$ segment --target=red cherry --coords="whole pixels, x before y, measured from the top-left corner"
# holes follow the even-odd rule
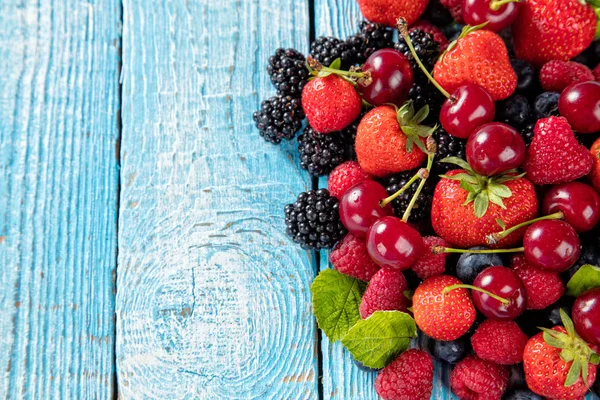
[[[579,238],[574,228],[566,222],[558,220],[543,220],[533,224],[526,230],[523,242],[524,252],[525,258],[533,265],[541,269],[556,272],[562,272],[567,270],[576,262],[580,255],[581,247]]]
[[[408,60],[403,54],[396,50],[392,49],[383,49],[375,52],[367,59],[362,68],[363,72],[370,72],[372,81],[368,86],[364,86],[359,83],[359,90],[365,100],[372,105],[377,106],[388,104],[393,104],[399,107],[403,104],[408,97],[409,91],[413,84],[413,73],[412,68]]]
[[[390,205],[383,207],[380,206],[379,202],[388,196],[386,189],[380,184],[372,180],[368,180],[360,183],[347,190],[340,201],[339,210],[341,220],[344,225],[350,232],[359,237],[365,237],[370,226],[378,219],[385,216],[393,215],[393,211]]]
[[[588,343],[600,346],[600,288],[595,288],[585,292],[578,297],[574,303],[572,310],[572,316],[575,328],[578,334]]]
[[[564,220],[572,226],[579,233],[590,231],[596,226],[600,219],[600,195],[589,185],[579,182],[569,182],[552,187],[546,194],[543,201],[543,212],[547,215],[561,211],[564,216]]]
[[[388,216],[379,219],[368,229],[366,240],[368,252],[372,259],[380,266],[403,270],[410,268],[422,255],[424,251],[424,245],[422,237],[419,232],[400,219],[392,216]]]
[[[526,300],[525,289],[520,279],[511,269],[500,266],[494,266],[486,268],[476,278],[473,285],[509,301],[507,305],[484,292],[472,290],[473,301],[477,309],[488,318],[498,320],[512,320],[522,314],[526,306]]]
[[[600,132],[600,82],[592,81],[572,83],[561,94],[559,100],[559,113],[566,118],[576,132],[581,133],[593,133]]]
[[[511,25],[517,19],[521,4],[514,2],[510,2],[500,6],[496,11],[494,3],[498,3],[498,1],[486,0],[463,0],[462,7],[462,14],[466,24],[473,26],[479,25],[483,23],[488,22],[484,29],[495,32],[499,32]]]
[[[468,138],[475,129],[482,125],[493,121],[495,114],[495,104],[491,96],[485,89],[478,85],[474,84],[467,84],[457,88],[449,99],[445,101],[440,112],[440,122],[443,128],[450,134],[463,139]]]
[[[466,147],[466,155],[468,163],[476,173],[486,176],[492,176],[521,166],[525,160],[526,156],[526,147],[523,138],[517,130],[508,125],[503,123],[496,122],[486,124],[477,128],[469,138]]]

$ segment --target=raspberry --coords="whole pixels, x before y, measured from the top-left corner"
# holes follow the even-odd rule
[[[337,244],[330,254],[330,263],[341,273],[363,281],[370,281],[380,268],[370,257],[364,240],[352,234],[348,234]]]
[[[469,356],[456,365],[452,372],[450,381],[453,392],[462,400],[500,400],[507,386],[509,375],[509,370],[506,366],[502,366],[491,362],[483,360],[476,356]]]
[[[523,255],[516,255],[512,258],[511,267],[522,281],[526,291],[527,305],[527,310],[540,310],[546,308],[560,299],[565,291],[564,284],[558,274],[537,269],[528,263]]]
[[[435,254],[430,250],[435,246],[447,247],[447,243],[441,238],[433,236],[425,236],[423,240],[425,248],[423,255],[411,268],[421,279],[426,279],[430,277],[443,274],[445,271],[446,258],[448,253]]]
[[[523,361],[523,352],[528,338],[514,321],[505,321],[485,320],[477,329],[471,338],[471,343],[474,351],[481,359],[494,362],[503,365],[517,364]]]
[[[463,0],[440,0],[441,4],[448,10],[454,19],[458,24],[463,24],[464,20],[462,16],[462,6]]]
[[[547,91],[562,92],[569,84],[582,81],[595,80],[594,75],[590,69],[584,65],[576,62],[570,61],[553,60],[544,64],[540,71],[540,80],[543,88]]]
[[[378,395],[384,400],[430,400],[433,387],[433,363],[430,355],[421,350],[411,349],[404,352],[379,373],[375,381],[375,388]]]
[[[328,180],[328,188],[331,195],[339,199],[340,199],[347,190],[353,186],[366,180],[371,180],[373,176],[364,171],[356,161],[347,161],[337,166],[331,173]]]
[[[432,36],[434,41],[438,43],[441,53],[449,46],[449,42],[442,30],[430,22],[426,20],[419,20],[410,27],[410,31],[416,30],[420,30],[429,34]]]
[[[402,311],[406,311],[409,305],[409,301],[403,292],[408,288],[406,280],[401,271],[394,270],[386,268],[382,268],[372,277],[362,298],[360,306],[360,314],[363,319],[367,318],[376,311],[391,311],[395,310]]]

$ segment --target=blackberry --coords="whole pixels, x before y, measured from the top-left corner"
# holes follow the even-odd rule
[[[433,134],[433,138],[436,140],[437,148],[436,156],[434,162],[434,168],[435,174],[444,173],[457,167],[451,164],[439,162],[446,157],[457,157],[464,160],[466,157],[466,140],[461,139],[451,135],[442,128],[440,126]]]
[[[356,160],[356,155],[354,147],[358,126],[366,113],[367,112],[363,110],[360,114],[350,125],[343,129],[340,133],[344,143],[344,156],[345,160]]]
[[[408,221],[413,222],[425,220],[429,220],[430,216],[432,199],[436,184],[434,179],[427,179],[422,191],[417,198],[415,205],[412,210]],[[401,172],[390,176],[384,179],[383,183],[389,195],[396,193],[400,189],[418,172],[418,168],[414,170]],[[417,181],[390,203],[397,217],[402,217],[410,202],[418,186],[419,181]]]
[[[361,31],[358,35],[363,41],[362,53],[365,60],[374,52],[381,49],[394,47],[393,34],[393,30],[385,26],[367,21],[362,21],[359,26]]]
[[[305,249],[309,249],[318,250],[324,248],[332,248],[336,242],[342,238],[347,232],[340,220],[339,215],[339,204],[337,199],[329,194],[328,189],[319,189],[301,193],[293,204],[288,204],[285,208],[285,214],[286,232],[295,242],[299,244]]]
[[[431,72],[440,54],[440,48],[438,43],[434,40],[432,35],[419,29],[414,29],[409,32],[409,36],[410,38],[416,53],[427,70]],[[422,73],[416,61],[412,55],[408,46],[401,36],[398,43],[396,43],[395,48],[406,56],[411,64],[416,75],[422,74]]]
[[[451,24],[454,20],[452,16],[448,10],[441,4],[440,0],[431,0],[428,5],[422,17],[422,19],[429,21],[435,25],[442,27]]]
[[[524,95],[517,94],[496,103],[496,117],[497,121],[503,122],[518,129],[522,128],[531,122],[531,109],[529,101]]]
[[[261,103],[261,109],[253,114],[253,118],[261,136],[268,142],[276,144],[280,143],[282,139],[291,140],[301,128],[304,115],[300,99],[289,96],[277,95]]]
[[[529,147],[530,144],[533,139],[534,135],[535,122],[531,124],[529,124],[522,129],[520,130],[521,136],[522,136],[527,147]]]
[[[540,119],[559,115],[558,106],[558,102],[560,97],[560,93],[554,92],[545,92],[536,97],[534,104],[534,115],[536,119]]]
[[[267,71],[270,77],[272,83],[280,94],[287,95],[291,95],[295,97],[300,97],[303,87],[307,83],[309,76],[309,72],[305,65],[306,61],[304,55],[293,49],[288,49],[278,48],[274,55],[269,58],[269,63],[267,67]]]
[[[418,75],[411,88],[408,95],[409,99],[414,101],[416,111],[429,104],[430,110],[428,117],[425,121],[425,123],[434,123],[438,121],[441,108],[446,99],[444,95],[423,75]]]
[[[355,63],[356,54],[353,54],[353,48],[346,43],[346,42],[334,37],[319,37],[310,45],[310,53],[313,58],[325,66],[329,66],[334,61],[340,57],[342,64],[342,69],[346,69]]]
[[[510,59],[511,65],[517,77],[517,86],[516,91],[530,98],[539,94],[541,87],[535,70],[531,64],[525,61],[517,59]]]
[[[316,132],[312,127],[307,126],[298,138],[298,148],[301,159],[301,167],[309,172],[312,176],[319,176],[327,174],[344,161],[344,140],[339,132],[334,132],[327,134],[323,134]]]

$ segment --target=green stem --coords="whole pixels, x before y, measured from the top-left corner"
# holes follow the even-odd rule
[[[456,284],[447,287],[444,289],[444,293],[446,294],[453,290],[461,288],[474,290],[486,294],[491,297],[506,305],[510,304],[510,300],[497,295],[486,290],[478,287],[476,286],[465,284]]]
[[[422,190],[428,178],[431,171],[435,154],[434,152],[428,154],[428,159],[426,169],[426,176],[421,177],[421,181],[409,204],[402,217],[402,221],[407,222],[410,216],[410,214],[415,205],[416,201]],[[419,173],[416,174],[419,175]]]
[[[321,71],[329,72],[336,75],[352,77],[353,78],[362,78],[366,76],[367,76],[367,74],[363,72],[356,72],[341,70],[331,68],[324,66],[322,66],[320,70]]]
[[[435,254],[450,253],[458,253],[481,254],[507,253],[521,252],[525,251],[523,247],[508,249],[484,249],[480,250],[462,249],[447,248],[442,246],[434,246],[431,251]]]
[[[386,206],[394,200],[409,188],[420,177],[419,172],[417,172],[403,187],[396,192],[390,196],[386,198],[379,203],[382,208]]]
[[[563,212],[559,211],[558,212],[544,216],[533,219],[519,224],[512,227],[496,233],[486,236],[486,241],[490,244],[496,244],[500,240],[506,237],[517,230],[524,227],[540,221],[547,220],[555,220],[564,218]]]
[[[490,3],[490,9],[493,11],[497,11],[504,5],[515,2],[522,2],[525,0],[492,0]]]

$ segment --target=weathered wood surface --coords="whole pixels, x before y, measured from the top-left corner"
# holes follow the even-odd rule
[[[285,235],[282,207],[312,185],[294,157],[296,142],[283,144],[283,150],[264,141],[253,127],[252,116],[260,101],[274,94],[264,68],[269,57],[279,45],[307,49],[309,26],[307,1],[293,0],[155,1],[125,0],[123,42],[123,101],[122,180],[119,225],[119,264],[117,284],[117,363],[119,392],[122,399],[317,399],[317,365],[316,332],[311,310],[309,286],[316,272],[313,256],[294,245]]]
[[[118,0],[98,0],[86,2],[71,0],[50,1],[4,0],[0,6],[0,185],[0,369],[0,399],[110,399],[114,391],[114,276],[116,264],[116,225],[117,221],[119,84],[120,4]]]

